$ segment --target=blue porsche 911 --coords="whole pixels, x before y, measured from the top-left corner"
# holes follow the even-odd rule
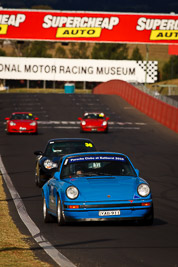
[[[139,177],[139,171],[135,169],[129,158],[125,155],[120,153],[104,152],[89,152],[85,153],[72,154],[61,157],[58,170],[54,175],[42,188],[43,202],[43,210],[44,222],[50,222],[55,216],[59,225],[62,225],[69,221],[118,220],[132,220],[139,221],[146,225],[151,225],[153,222],[153,204],[151,192],[149,184],[143,179]]]

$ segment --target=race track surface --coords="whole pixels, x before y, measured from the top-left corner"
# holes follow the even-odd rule
[[[74,94],[11,94],[6,93],[0,95],[0,154],[6,169],[17,191],[20,195],[30,217],[40,229],[43,236],[74,264],[79,267],[160,267],[178,267],[178,135],[160,124],[141,113],[118,96]],[[72,223],[60,228],[56,223],[44,224],[42,214],[42,203],[41,190],[34,184],[35,161],[34,150],[43,150],[49,139],[62,137],[86,137],[92,139],[99,150],[122,152],[130,157],[135,167],[140,170],[141,177],[145,178],[151,185],[154,203],[155,217],[153,226],[139,226],[129,222]],[[39,135],[6,135],[4,118],[16,111],[27,111],[31,112],[39,117]],[[86,111],[101,111],[110,117],[109,134],[91,133],[80,133],[78,118]],[[11,214],[15,222],[22,232],[29,235],[28,231],[19,217],[6,187],[5,187]],[[34,241],[32,248],[38,257],[57,266]]]

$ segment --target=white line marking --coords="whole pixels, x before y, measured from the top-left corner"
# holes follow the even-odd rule
[[[80,129],[80,127],[74,126],[42,126],[38,128],[43,129],[47,128],[50,129],[48,128],[59,129]]]
[[[146,123],[138,122],[134,123],[137,125],[146,125]]]
[[[59,124],[66,125],[78,125],[81,123],[78,121],[38,121],[39,126],[40,125],[45,125],[43,124],[50,125],[55,124],[55,125]],[[133,124],[138,125],[146,125],[146,123],[140,122],[123,122],[113,121],[109,121],[108,124],[111,125],[135,125]]]
[[[52,245],[40,232],[40,230],[32,220],[29,216],[24,205],[22,200],[19,195],[14,186],[9,175],[8,174],[2,161],[1,154],[0,157],[0,169],[2,176],[5,181],[12,198],[16,207],[18,213],[21,219],[28,229],[34,239],[38,244],[39,246],[43,248],[46,253],[61,267],[76,267],[76,265],[75,265],[62,254],[54,247]]]
[[[119,126],[121,127],[117,126],[119,127],[115,126],[117,127],[109,127],[109,129],[118,129],[131,130],[140,130],[140,127],[133,127],[135,126],[131,127],[123,127]]]
[[[38,128],[43,129],[51,129],[49,128],[58,129],[80,129],[80,127],[74,126],[42,126]],[[135,126],[131,127],[127,126],[129,127],[116,126],[114,127],[110,126],[109,129],[120,129],[133,130],[131,129],[136,130],[140,130],[140,127],[133,127]]]

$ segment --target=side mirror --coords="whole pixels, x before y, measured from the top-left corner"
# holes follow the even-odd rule
[[[106,120],[109,120],[111,118],[107,117],[106,116]]]
[[[79,116],[78,120],[82,120],[81,116],[80,118]]]
[[[37,117],[35,117],[35,120],[39,120],[39,118]]]
[[[137,176],[139,176],[139,170],[137,169],[135,169]]]
[[[54,179],[60,180],[59,179],[59,172],[55,172],[54,175]]]
[[[41,151],[36,151],[35,150],[34,155],[38,156],[43,155],[43,152]]]
[[[10,120],[10,118],[8,117],[6,117],[5,120]]]

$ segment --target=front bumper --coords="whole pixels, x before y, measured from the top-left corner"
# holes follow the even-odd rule
[[[37,133],[37,127],[33,127],[29,128],[22,127],[14,128],[16,127],[11,127],[7,129],[8,133]]]
[[[129,202],[121,203],[114,203],[110,204],[106,203],[98,204],[83,205],[78,203],[69,203],[65,202],[64,205],[63,210],[63,214],[66,221],[71,221],[75,220],[80,221],[93,221],[114,220],[137,220],[142,219],[148,217],[151,213],[153,209],[153,205],[152,200],[151,201],[150,199],[145,202],[141,202],[127,203]],[[105,215],[103,216],[99,215],[100,210],[101,211],[117,211],[119,210],[120,211],[120,215]],[[70,209],[69,207],[72,206],[76,206],[79,205],[79,208]],[[150,205],[148,206],[142,206],[143,204],[141,203],[150,203]]]
[[[81,130],[87,132],[106,132],[107,131],[107,127],[105,126],[84,126],[86,127],[81,127]]]

